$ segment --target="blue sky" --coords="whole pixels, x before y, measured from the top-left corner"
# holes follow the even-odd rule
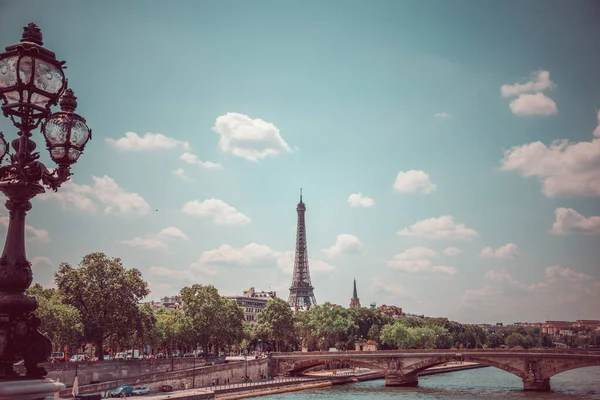
[[[139,268],[150,284],[153,300],[193,283],[214,284],[224,294],[236,294],[249,287],[276,290],[286,300],[291,279],[299,187],[304,188],[310,268],[317,301],[348,305],[355,276],[361,303],[395,304],[410,312],[473,322],[599,318],[600,292],[600,81],[597,77],[600,8],[595,2],[360,1],[179,1],[37,2],[21,0],[0,3],[0,36],[3,46],[19,41],[22,27],[32,20],[42,28],[45,46],[67,61],[69,82],[79,99],[79,112],[93,129],[93,138],[74,170],[73,180],[58,192],[37,198],[29,215],[28,257],[33,261],[35,280],[48,285],[60,262],[78,263],[83,255],[97,250],[122,259],[126,267]],[[0,128],[8,138],[16,135],[7,118],[0,120]]]

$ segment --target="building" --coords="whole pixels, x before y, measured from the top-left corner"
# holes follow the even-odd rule
[[[570,330],[573,326],[572,322],[566,321],[547,321],[542,324],[542,334],[556,335],[560,335],[561,333],[565,333],[565,331]]]
[[[317,304],[310,276],[307,248],[306,232],[305,217],[306,207],[302,199],[302,189],[300,189],[300,201],[297,206],[297,229],[295,258],[293,274],[293,279],[288,299],[289,305],[293,311],[306,310]]]
[[[151,306],[154,311],[164,308],[179,309],[183,304],[182,300],[180,295],[176,295],[174,296],[166,296],[162,298],[158,301],[151,301],[147,303]]]
[[[361,307],[359,298],[358,297],[357,293],[356,280],[354,279],[353,295],[351,299],[349,307],[352,308],[357,307]]]
[[[591,330],[592,331],[597,330],[600,326],[600,320],[576,320],[573,325],[574,328],[587,329]]]
[[[256,321],[258,315],[266,305],[269,300],[276,298],[276,291],[257,291],[252,286],[249,290],[245,290],[242,296],[226,296],[229,300],[234,300],[237,304],[244,312],[244,317],[245,321],[250,322]]]
[[[403,316],[402,308],[393,305],[387,306],[388,305],[383,305],[379,307],[380,312],[390,317],[395,319],[402,318]]]
[[[376,343],[372,340],[368,340],[365,342],[361,342],[363,341],[357,342],[355,344],[355,351],[377,351],[377,347]]]

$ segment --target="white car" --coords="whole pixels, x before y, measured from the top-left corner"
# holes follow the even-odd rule
[[[78,354],[72,356],[69,361],[72,362],[82,362],[86,361],[86,356],[83,354]]]
[[[147,387],[137,387],[132,391],[132,395],[146,395],[150,393],[150,389]]]

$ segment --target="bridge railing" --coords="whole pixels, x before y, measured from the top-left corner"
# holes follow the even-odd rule
[[[545,349],[541,348],[529,349],[505,349],[479,348],[477,349],[411,349],[389,350],[365,351],[341,351],[331,352],[327,351],[291,352],[283,353],[285,352],[270,353],[270,356],[303,355],[321,355],[328,356],[366,354],[409,354],[413,353],[418,354],[426,353],[433,354],[460,353],[492,353],[501,354],[524,353],[537,353],[560,354],[580,354],[584,355],[589,354],[597,355],[598,351],[575,349]]]

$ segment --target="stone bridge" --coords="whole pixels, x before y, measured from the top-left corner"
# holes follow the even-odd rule
[[[478,363],[494,367],[516,375],[523,380],[524,390],[543,391],[550,390],[550,378],[562,372],[578,368],[593,366],[600,366],[600,352],[564,350],[508,350],[486,349],[471,349],[467,350],[411,350],[363,352],[359,351],[333,352],[314,352],[274,353],[269,355],[269,367],[272,376],[284,374],[297,375],[320,365],[343,362],[352,366],[369,368],[381,372],[385,377],[387,386],[418,386],[418,374],[426,369],[444,363],[461,361]]]

